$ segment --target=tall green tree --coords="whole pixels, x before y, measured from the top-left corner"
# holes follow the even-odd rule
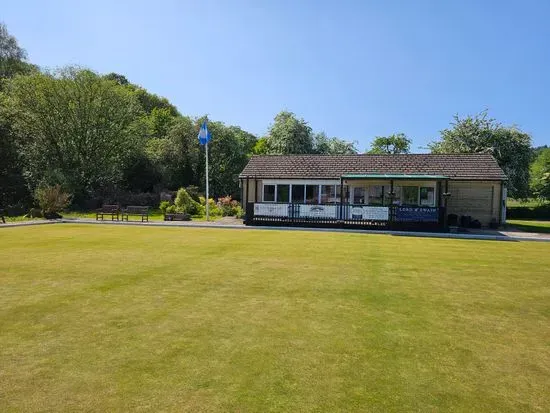
[[[371,148],[367,153],[376,154],[406,154],[410,152],[410,146],[412,142],[404,133],[399,133],[388,136],[377,136],[371,144]]]
[[[31,195],[28,190],[26,184],[23,174],[21,159],[17,150],[16,141],[16,137],[13,131],[13,121],[7,108],[7,97],[0,92],[0,208],[12,206],[19,204],[24,204],[31,200]]]
[[[134,140],[142,135],[132,128],[142,113],[139,103],[131,91],[111,80],[105,79],[88,70],[67,68],[51,74],[41,73],[13,78],[8,85],[8,93],[14,116],[14,126],[18,136],[19,150],[23,160],[26,175],[31,186],[35,187],[42,181],[52,184],[63,184],[67,190],[75,195],[75,201],[81,200],[105,188],[112,187],[119,183],[122,170],[134,150],[143,144]]]
[[[19,46],[16,38],[9,33],[5,24],[0,22],[0,80],[3,79],[10,78],[18,74],[26,74],[36,70],[37,67],[27,62],[27,54],[25,50]],[[0,91],[1,89],[1,81],[0,83]]]
[[[487,111],[479,114],[462,118],[456,114],[450,128],[442,130],[440,139],[429,144],[432,153],[491,153],[509,178],[509,195],[514,198],[526,198],[529,194],[529,166],[532,156],[530,135],[514,127],[506,127],[488,117]]]
[[[550,148],[544,148],[539,151],[537,156],[530,167],[530,188],[534,196],[545,201],[550,199]]]
[[[212,135],[212,139],[209,143],[209,163],[210,193],[214,196],[218,197],[229,195],[235,197],[239,197],[238,176],[248,161],[250,152],[254,143],[251,139],[251,134],[233,126],[227,126],[221,122],[211,122],[207,125]],[[204,190],[205,185],[204,176],[204,146],[200,147],[201,153],[199,159],[199,187]],[[198,133],[199,127],[202,120],[200,118],[196,124],[196,133]]]
[[[35,66],[27,62],[27,55],[25,50],[19,46],[16,38],[10,35],[5,24],[0,23],[0,206],[6,207],[18,204],[25,204],[32,198],[26,186],[20,157],[16,145],[16,137],[13,132],[13,118],[7,97],[3,92],[7,80],[17,75],[27,74],[37,70]]]
[[[333,155],[340,154],[357,154],[356,142],[350,142],[340,139],[336,137],[329,138],[323,131],[314,135],[314,152],[318,154],[329,154]]]
[[[148,157],[156,167],[162,177],[162,187],[175,190],[190,185],[198,185],[199,181],[199,175],[198,170],[200,149],[197,137],[197,130],[195,124],[195,120],[185,116],[175,118],[175,120],[164,138],[155,138],[148,140],[146,149]]]
[[[304,119],[298,119],[294,113],[286,111],[282,111],[274,117],[274,122],[269,129],[266,139],[266,143],[267,153],[272,154],[302,154],[313,153],[314,147],[312,129]]]

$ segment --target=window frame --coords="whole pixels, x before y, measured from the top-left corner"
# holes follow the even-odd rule
[[[275,184],[263,184],[262,187],[262,202],[269,202],[276,203],[277,201],[277,185]],[[273,191],[273,199],[272,201],[268,200],[265,199],[266,191],[266,187],[269,187],[267,186],[271,186],[274,188]]]
[[[280,203],[290,203],[291,195],[291,189],[292,185],[290,184],[275,184],[276,188],[275,195],[275,202]],[[286,201],[280,201],[279,196],[279,188],[283,186],[287,186],[288,188],[288,192],[287,197],[288,195],[288,200]]]

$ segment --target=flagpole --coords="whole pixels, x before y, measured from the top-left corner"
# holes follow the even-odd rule
[[[206,221],[209,221],[209,185],[208,156],[208,142],[206,142],[205,146],[206,166]]]

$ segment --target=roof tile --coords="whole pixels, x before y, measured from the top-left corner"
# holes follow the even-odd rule
[[[337,179],[346,174],[411,174],[444,175],[454,179],[489,180],[506,180],[506,176],[492,155],[488,154],[410,154],[386,155],[356,154],[358,155],[271,155],[253,156],[239,176],[241,178],[252,177],[266,179],[270,178],[289,179]]]

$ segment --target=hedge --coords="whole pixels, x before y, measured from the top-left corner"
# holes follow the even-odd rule
[[[546,220],[550,220],[550,204],[547,204],[534,207],[523,206],[513,207],[508,207],[506,213],[507,219],[529,219]]]

